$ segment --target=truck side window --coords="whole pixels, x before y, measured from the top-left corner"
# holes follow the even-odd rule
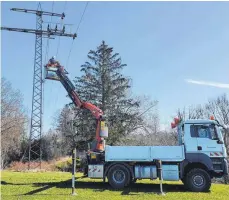
[[[211,125],[211,126],[195,125],[191,125],[190,128],[191,137],[207,138],[212,139],[216,139],[217,137],[216,131],[215,127]]]
[[[196,126],[195,125],[191,125],[190,128],[191,137],[199,137],[197,135]]]

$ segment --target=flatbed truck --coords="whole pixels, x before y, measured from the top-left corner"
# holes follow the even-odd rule
[[[211,179],[215,177],[221,177],[228,174],[228,164],[226,158],[227,156],[220,125],[218,121],[214,119],[200,119],[183,121],[175,117],[175,122],[171,124],[173,128],[177,128],[178,142],[178,146],[113,146],[105,145],[105,138],[108,137],[108,130],[106,126],[105,119],[101,110],[95,106],[89,103],[81,101],[71,81],[69,80],[63,67],[59,66],[58,67],[46,66],[46,72],[54,72],[54,77],[45,77],[48,79],[57,80],[61,82],[75,105],[81,108],[90,110],[97,120],[96,137],[95,143],[87,153],[87,164],[85,170],[85,174],[90,178],[100,178],[104,180],[108,179],[109,184],[114,188],[119,189],[127,186],[138,179],[149,179],[153,180],[159,178],[159,174],[157,162],[159,159],[162,163],[162,179],[168,181],[176,181],[181,180],[187,189],[194,192],[201,192],[208,191],[211,186]]]

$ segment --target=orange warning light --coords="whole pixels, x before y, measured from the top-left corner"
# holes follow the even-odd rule
[[[179,118],[174,118],[175,125],[177,125],[179,122],[180,121]]]
[[[171,127],[172,129],[176,127],[176,124],[175,123],[171,123]]]
[[[210,116],[210,120],[214,120],[214,116]]]

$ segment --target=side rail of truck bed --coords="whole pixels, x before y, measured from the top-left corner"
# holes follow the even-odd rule
[[[185,159],[184,148],[183,144],[180,146],[106,146],[105,155],[105,160],[106,162],[113,161],[126,161],[145,162],[149,162],[155,159],[159,159],[163,161],[178,162],[179,162]]]

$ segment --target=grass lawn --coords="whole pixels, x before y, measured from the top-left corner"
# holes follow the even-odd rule
[[[82,174],[77,174],[76,189],[78,196],[71,196],[71,174],[63,172],[19,172],[1,171],[2,178],[1,181],[1,194],[3,200],[18,199],[32,199],[37,200],[41,199],[44,200],[48,199],[52,200],[63,199],[61,200],[76,199],[95,199],[106,200],[113,199],[111,200],[122,199],[172,199],[181,200],[196,199],[200,200],[204,199],[209,200],[229,200],[229,185],[213,184],[209,193],[193,193],[185,191],[181,182],[165,182],[164,186],[165,196],[158,195],[159,187],[158,181],[143,180],[131,185],[130,187],[122,190],[115,190],[111,188],[107,182],[103,184],[100,179],[96,180],[87,178],[81,178]]]

